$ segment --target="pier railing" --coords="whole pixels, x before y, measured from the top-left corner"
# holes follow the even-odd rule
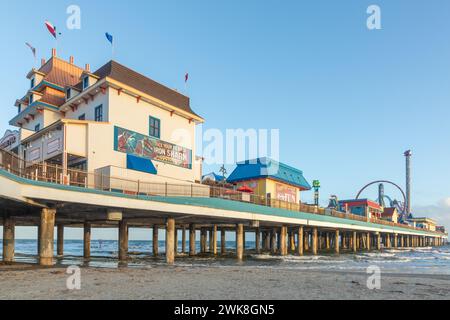
[[[217,198],[288,210],[295,212],[302,212],[320,215],[329,216],[396,227],[400,227],[413,230],[425,230],[420,228],[379,219],[361,216],[339,211],[301,203],[294,203],[243,192],[223,187],[188,183],[161,183],[127,179],[99,173],[92,173],[82,170],[70,169],[64,170],[62,166],[46,162],[32,163],[26,161],[9,152],[0,149],[0,168],[20,177],[32,180],[79,187],[124,194],[138,197],[143,196]]]

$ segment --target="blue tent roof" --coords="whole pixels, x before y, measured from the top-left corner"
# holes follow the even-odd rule
[[[202,176],[202,180],[208,177],[212,177],[213,179],[213,181],[217,181],[220,182],[224,180],[224,177],[221,175],[214,173],[216,172],[212,172],[208,174]]]
[[[253,160],[249,160],[238,163],[236,168],[226,180],[231,183],[252,179],[263,178],[272,178],[298,187],[303,189],[310,190],[311,186],[303,176],[303,172],[299,170],[279,162],[269,158],[260,158]]]

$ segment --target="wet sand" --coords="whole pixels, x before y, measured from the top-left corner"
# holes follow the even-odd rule
[[[0,266],[0,299],[156,299],[197,299],[201,300],[220,299],[230,300],[235,299],[257,300],[262,299],[274,300],[299,299],[450,299],[450,275],[381,274],[381,290],[369,290],[366,285],[368,274],[359,273],[332,271],[303,271],[278,268],[258,268],[234,266],[226,267],[166,267],[105,269],[101,268],[81,268],[81,290],[67,290],[66,285],[67,276],[65,267],[41,268],[24,265]]]

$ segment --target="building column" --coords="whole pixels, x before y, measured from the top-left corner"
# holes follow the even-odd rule
[[[122,219],[119,223],[119,231],[118,229],[119,235],[118,234],[119,239],[119,261],[126,261],[128,258],[128,224],[126,220]]]
[[[224,255],[226,252],[226,230],[225,228],[221,228],[221,255]]]
[[[243,224],[237,224],[236,229],[236,252],[237,258],[240,262],[241,261],[243,260],[244,250],[244,228]]]
[[[175,261],[175,228],[176,230],[175,223],[175,219],[173,218],[167,218],[166,225],[166,263],[170,265],[173,265]]]
[[[340,252],[340,233],[338,229],[335,230],[334,245],[334,250],[335,254],[339,254]]]
[[[394,234],[394,248],[397,248],[398,246],[398,234]]]
[[[189,227],[189,256],[195,256],[196,252],[196,231],[195,226],[194,224],[190,224]]]
[[[404,245],[404,235],[400,235],[400,247],[402,247],[403,249]]]
[[[85,259],[86,259],[90,258],[91,250],[91,224],[87,222],[84,223],[83,244],[83,255]]]
[[[8,263],[14,262],[15,250],[15,221],[9,213],[5,213],[3,219],[3,262]]]
[[[60,224],[58,225],[57,226],[57,255],[60,256],[60,257],[64,255],[64,225]]]
[[[318,253],[318,230],[316,226],[314,229],[313,227],[312,238],[312,253],[313,255],[317,255]]]
[[[256,228],[255,233],[255,249],[257,254],[260,254],[261,252],[261,235],[260,228]]]
[[[287,255],[287,228],[286,226],[282,226],[281,228],[280,237],[281,238],[280,245],[280,254],[283,256]]]
[[[43,208],[41,211],[40,220],[40,228],[39,241],[40,247],[39,251],[40,259],[40,265],[45,266],[53,266],[54,241],[54,232],[56,209]]]
[[[355,231],[353,231],[353,237],[352,242],[353,252],[356,253],[357,251],[357,232]]]
[[[298,240],[297,247],[297,251],[298,255],[302,256],[304,253],[304,227],[302,226],[301,225],[298,229],[298,237],[297,242]]]
[[[369,231],[366,235],[367,239],[366,237],[366,244],[367,242],[366,247],[369,252],[371,249],[371,235]]]
[[[386,248],[391,248],[391,243],[390,234],[388,234],[390,233],[386,234]]]

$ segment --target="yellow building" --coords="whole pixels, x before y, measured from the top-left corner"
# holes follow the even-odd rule
[[[423,217],[420,217],[416,218],[411,218],[407,220],[412,223],[416,227],[425,229],[431,231],[436,231],[436,225],[437,225],[436,221],[430,218]]]
[[[182,183],[195,183],[201,180],[201,159],[196,157],[195,137],[196,125],[205,121],[191,109],[189,97],[156,82],[114,61],[110,61],[92,73],[89,64],[82,68],[75,65],[73,57],[66,61],[57,57],[54,49],[50,61],[42,61],[41,68],[31,70],[27,77],[30,82],[29,89],[23,98],[17,100],[18,114],[10,121],[10,125],[20,128],[19,156],[25,158],[28,166],[39,161],[61,166],[65,180],[71,181],[70,170],[83,170],[98,176],[115,176],[135,181]]]
[[[292,203],[301,203],[301,192],[312,188],[303,176],[303,172],[299,170],[269,158],[259,158],[254,160],[250,160],[238,163],[237,166],[227,179],[228,182],[236,185],[238,190],[244,188],[252,191],[255,195],[264,196],[269,198]]]

